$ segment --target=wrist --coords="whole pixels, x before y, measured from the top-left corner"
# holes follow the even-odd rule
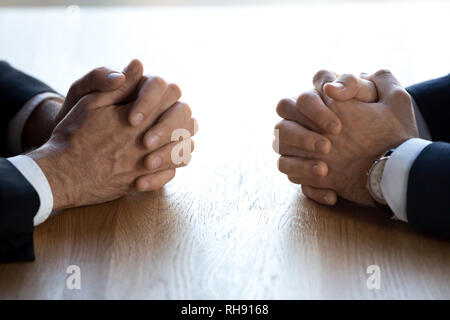
[[[51,189],[53,197],[53,210],[59,210],[71,207],[73,206],[72,195],[70,188],[72,185],[69,178],[66,174],[64,168],[64,159],[63,153],[58,150],[58,148],[50,143],[46,143],[41,147],[30,152],[26,155],[34,160],[41,169],[47,179]]]

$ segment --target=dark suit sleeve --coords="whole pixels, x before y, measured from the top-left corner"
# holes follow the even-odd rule
[[[408,87],[407,90],[414,99],[430,131],[433,141],[439,141],[450,142],[450,127],[448,123],[450,119],[450,74],[440,78],[427,81]]]
[[[5,158],[0,158],[0,262],[14,262],[34,260],[33,239],[33,219],[40,205],[39,197],[36,191],[17,169]],[[0,155],[7,156],[7,131],[8,123],[30,98],[42,92],[54,92],[50,87],[38,80],[15,69],[5,62],[0,61]]]
[[[446,236],[450,236],[450,144],[441,142],[436,142],[425,147],[416,159],[410,170],[408,182],[407,197],[407,214],[408,222],[412,225],[429,232]]]
[[[23,106],[28,100],[37,94],[44,92],[55,92],[49,86],[40,81],[13,68],[6,62],[0,60],[0,154],[7,155],[6,140],[8,123]]]
[[[6,159],[0,157],[0,262],[14,262],[34,260],[33,237],[33,219],[39,207],[40,203],[38,194],[32,186],[14,166]]]
[[[412,165],[409,173],[407,195],[407,217],[410,224],[428,232],[446,236],[450,236],[450,143],[434,142],[423,149]],[[450,142],[450,127],[448,123],[450,119],[450,74],[440,78],[423,82],[412,86],[406,89],[414,99],[430,131],[433,141],[437,140]]]

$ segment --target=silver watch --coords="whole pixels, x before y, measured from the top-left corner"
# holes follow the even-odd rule
[[[367,188],[370,194],[376,203],[383,205],[388,205],[384,197],[381,187],[381,182],[385,166],[387,161],[390,157],[394,149],[391,149],[382,155],[379,159],[375,160],[373,164],[368,173]]]

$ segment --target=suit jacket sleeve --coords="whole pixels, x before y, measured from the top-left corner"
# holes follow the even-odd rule
[[[450,142],[450,128],[448,124],[450,117],[450,73],[449,75],[417,84],[407,88],[407,90],[414,99],[428,126],[433,141],[441,141]]]
[[[33,219],[39,208],[40,203],[38,194],[28,181],[6,158],[0,158],[0,262],[28,261],[34,260],[33,239]],[[13,68],[6,62],[0,61],[0,156],[7,156],[7,128],[9,122],[28,100],[37,94],[53,90],[44,83]]]
[[[0,60],[0,154],[4,156],[8,154],[7,145],[7,130],[9,122],[28,100],[37,94],[44,92],[53,92],[55,91],[42,82],[13,68],[6,62]]]
[[[0,262],[4,262],[27,261],[34,260],[33,237],[33,218],[39,208],[40,203],[38,194],[28,181],[8,160],[0,157]]]
[[[409,174],[407,194],[407,214],[408,222],[413,225],[426,231],[446,236],[450,236],[450,144],[441,142],[435,142],[424,148],[415,161],[412,166]]]
[[[450,127],[448,123],[450,119],[450,75],[441,78],[424,82],[413,86],[407,89],[416,102],[429,128],[433,140],[440,140],[445,142],[435,142],[425,147],[413,163],[409,173],[407,195],[407,217],[410,224],[429,232],[446,236],[450,236],[450,143],[450,133]]]

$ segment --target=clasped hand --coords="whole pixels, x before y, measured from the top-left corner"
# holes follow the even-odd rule
[[[174,177],[176,168],[186,165],[190,159],[190,154],[194,146],[191,136],[197,131],[196,121],[191,116],[191,110],[187,104],[179,101],[182,93],[177,85],[168,83],[160,77],[150,76],[143,76],[143,67],[140,61],[134,59],[121,73],[105,68],[99,68],[92,71],[72,85],[53,123],[55,127],[46,143],[28,154],[41,167],[49,182],[54,200],[54,209],[58,209],[104,202],[118,198],[135,190],[148,191],[159,189]],[[188,133],[179,141],[177,135],[174,140],[173,132],[178,129]],[[175,157],[182,157],[185,161],[173,161]]]
[[[276,112],[284,119],[274,127],[279,130],[273,148],[281,155],[278,164],[279,170],[287,175],[291,182],[301,184],[303,193],[308,197],[322,204],[332,205],[336,203],[338,196],[363,205],[373,206],[374,202],[366,188],[367,174],[373,162],[389,149],[396,147],[408,139],[419,136],[410,96],[389,71],[381,70],[371,75],[362,74],[358,77],[350,74],[339,76],[332,72],[321,70],[313,78],[314,90],[303,93],[296,99],[284,99],[279,102]]]

